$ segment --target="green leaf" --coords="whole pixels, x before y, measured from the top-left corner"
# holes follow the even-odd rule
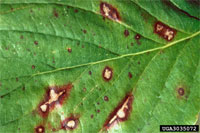
[[[152,1],[127,0],[123,1],[119,0],[93,1],[85,0],[78,0],[74,1],[66,0],[0,0],[0,37],[0,133],[25,132],[38,132],[44,130],[47,132],[55,131],[60,133],[69,131],[80,132],[142,132],[146,133],[159,132],[159,125],[171,125],[175,124],[186,125],[192,125],[196,123],[200,109],[200,62],[200,30],[196,4],[172,0],[166,2],[162,0]],[[47,106],[47,113],[41,110],[46,110],[44,106]],[[106,16],[105,12],[109,12],[110,16]],[[195,7],[191,9],[187,9],[184,7]]]

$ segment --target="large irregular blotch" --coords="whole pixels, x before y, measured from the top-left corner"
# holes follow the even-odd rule
[[[38,107],[39,114],[43,117],[47,117],[50,111],[54,109],[54,107],[58,105],[62,105],[64,101],[69,95],[70,91],[72,87],[72,85],[70,82],[69,84],[61,86],[52,86],[48,87],[48,88],[43,100],[40,103]]]
[[[154,28],[154,33],[158,34],[159,36],[168,41],[172,41],[176,34],[176,30],[171,28],[171,27],[168,26],[159,21],[155,23]]]
[[[104,124],[103,128],[107,130],[116,124],[119,124],[117,123],[122,122],[128,119],[128,117],[132,109],[132,103],[134,98],[132,94],[133,93],[128,93],[122,100],[118,105],[110,114],[108,118]]]
[[[103,16],[109,19],[116,21],[121,21],[121,18],[119,13],[117,9],[110,4],[109,4],[105,2],[101,2],[100,5],[100,12],[102,15]]]
[[[79,116],[75,117],[76,116],[72,115],[71,116],[67,118],[61,122],[61,129],[66,130],[73,130],[77,128],[79,121]]]

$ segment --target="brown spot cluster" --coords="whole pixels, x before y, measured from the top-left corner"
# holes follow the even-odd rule
[[[70,91],[72,87],[72,85],[70,82],[69,84],[61,86],[54,86],[48,87],[48,88],[43,100],[40,103],[38,107],[39,113],[42,117],[47,117],[50,111],[54,109],[55,105],[62,105],[64,101],[69,95]]]
[[[155,23],[154,28],[154,33],[158,34],[159,36],[168,41],[172,41],[176,34],[176,30],[171,28],[171,27],[168,26],[159,21]]]
[[[112,68],[111,68],[108,66],[106,66],[103,71],[102,74],[103,79],[106,81],[110,81],[111,80],[113,75],[113,71]]]
[[[120,122],[122,122],[128,119],[128,117],[132,109],[132,103],[134,98],[132,94],[130,93],[128,93],[118,105],[114,110],[114,111],[111,112],[108,118],[104,124],[104,127],[103,128],[107,130],[107,129],[111,128],[111,127]]]
[[[79,117],[76,117],[72,115],[71,116],[67,118],[61,122],[61,129],[66,130],[75,130],[73,129],[77,128],[79,121]]]
[[[101,2],[100,5],[100,12],[102,15],[103,16],[109,19],[116,21],[120,21],[121,19],[121,18],[117,9],[110,4],[109,4],[105,2]]]

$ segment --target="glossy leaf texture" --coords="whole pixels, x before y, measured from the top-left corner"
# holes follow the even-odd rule
[[[61,133],[65,132],[88,133],[102,132],[127,133],[133,132],[150,133],[159,132],[159,125],[194,125],[197,121],[200,108],[200,40],[199,5],[198,1],[190,2],[186,0],[179,1],[171,0],[122,0],[38,0],[0,0],[0,133],[56,132]]]

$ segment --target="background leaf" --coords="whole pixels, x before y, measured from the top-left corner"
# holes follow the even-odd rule
[[[150,132],[159,132],[159,125],[170,124],[191,125],[197,122],[200,105],[200,71],[199,56],[200,47],[198,3],[191,3],[186,0],[179,2],[173,0],[167,1],[160,0],[154,1],[148,0],[144,1],[134,0],[107,0],[103,1],[93,0],[78,0],[74,1],[68,0],[0,0],[0,6],[0,108],[0,133],[24,132],[37,132],[40,127],[47,132],[96,132]],[[49,101],[46,96],[48,91],[54,89],[62,92],[62,88],[68,86],[66,96],[62,104],[61,101],[62,94],[56,102],[54,109],[52,106],[47,116],[41,115],[41,103]],[[103,16],[100,6],[101,4],[109,8],[108,12],[114,13],[119,12],[120,20],[112,19],[104,14]],[[63,129],[62,123],[69,124],[66,118],[70,118],[78,125],[70,130],[68,128]],[[123,107],[129,112],[125,114],[126,118],[120,119],[116,109]],[[156,27],[158,23],[165,27],[163,33],[158,33]],[[112,76],[108,73],[109,80],[106,80],[103,76],[107,68],[112,71]],[[166,34],[167,29],[173,32],[173,39],[167,40],[170,34]],[[117,121],[109,125],[107,124],[113,119]],[[129,103],[125,106],[126,100]]]

